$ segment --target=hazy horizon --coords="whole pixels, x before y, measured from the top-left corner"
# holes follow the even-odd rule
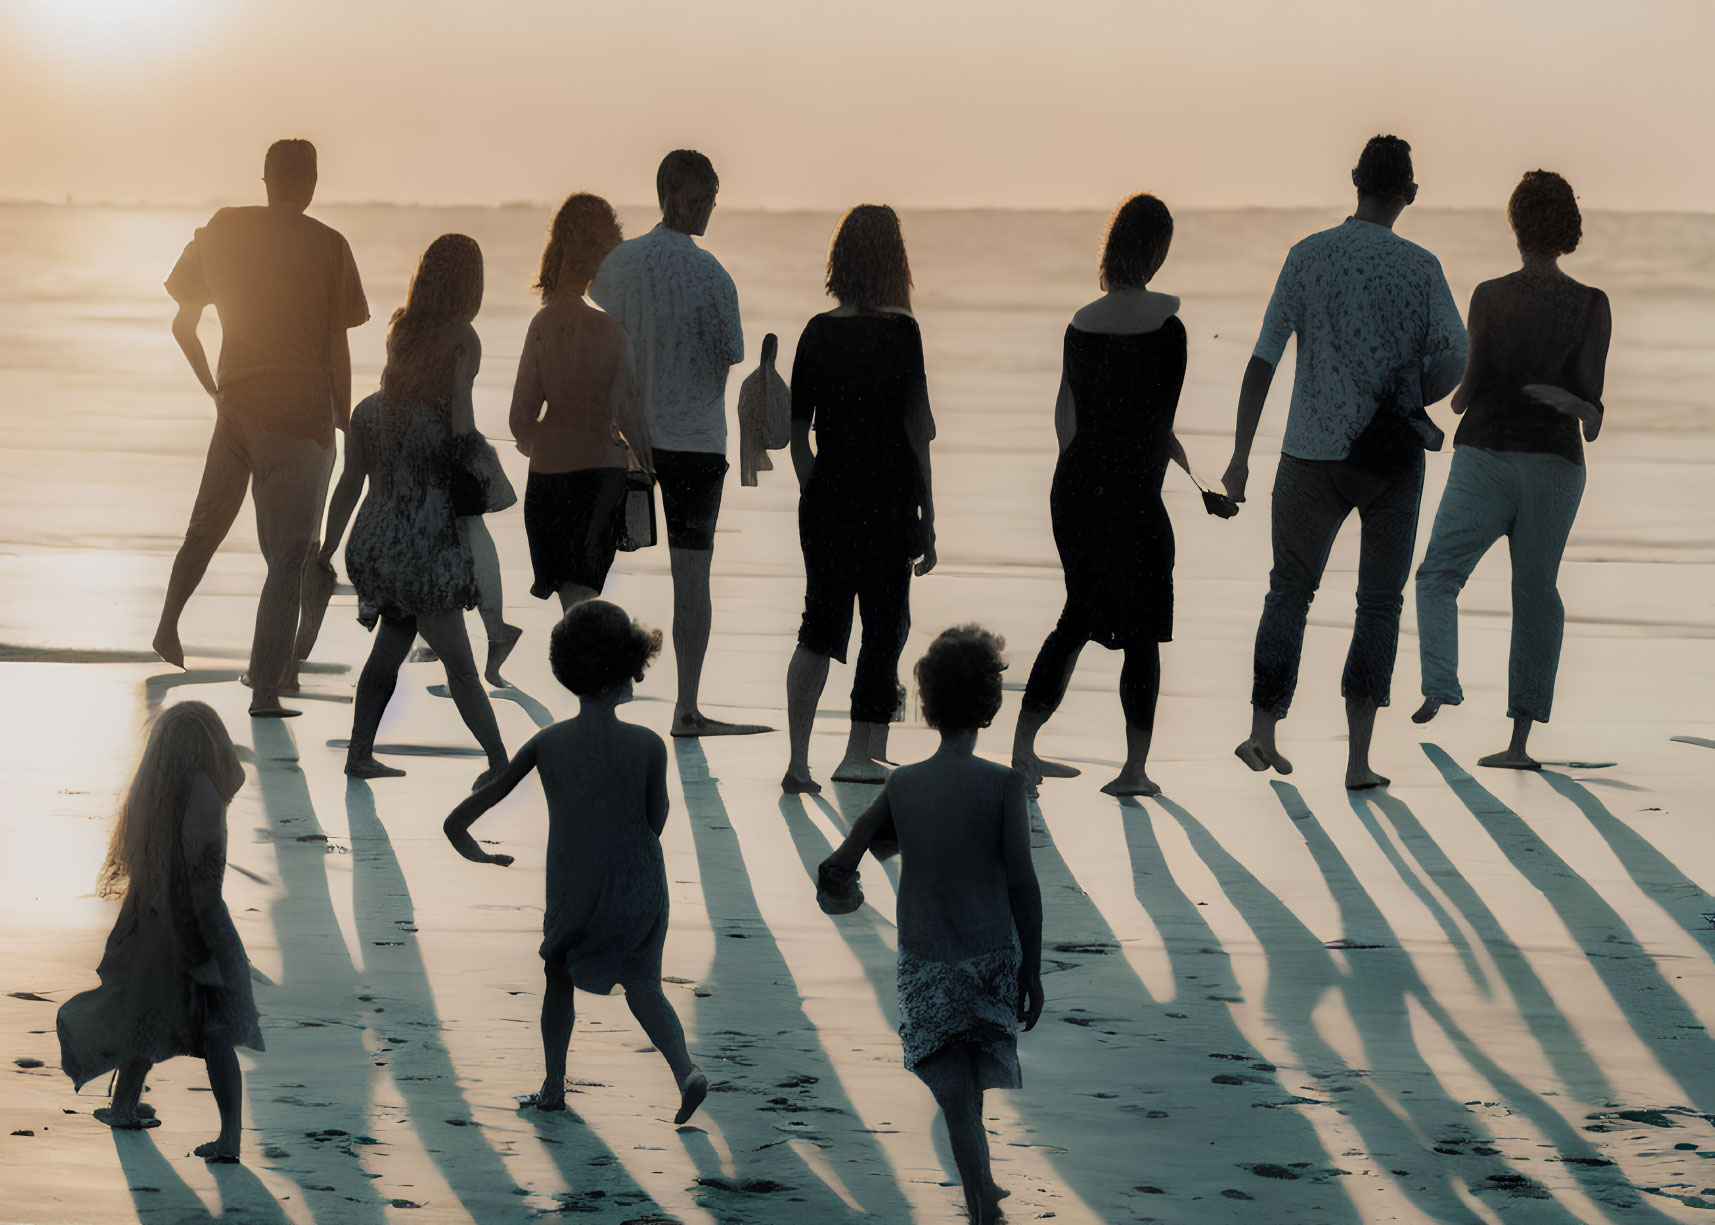
[[[0,107],[30,119],[0,129],[0,198],[169,204],[251,200],[267,143],[287,135],[317,142],[326,202],[470,206],[553,201],[576,189],[647,203],[661,154],[676,146],[709,153],[723,179],[723,206],[776,211],[833,211],[863,199],[904,207],[1103,210],[1134,190],[1154,191],[1176,208],[1337,208],[1349,195],[1348,172],[1367,136],[1391,130],[1412,141],[1424,207],[1498,208],[1522,171],[1543,166],[1565,173],[1591,211],[1715,212],[1715,162],[1685,152],[1715,147],[1715,111],[1704,59],[1715,38],[1715,6],[1698,0],[1560,0],[1450,0],[1432,10],[1346,1],[1213,0],[1194,6],[1115,0],[945,0],[929,6],[883,0],[855,9],[766,0],[711,5],[645,0],[622,6],[518,0],[476,8],[450,0],[303,0],[287,8],[246,0],[0,0]]]

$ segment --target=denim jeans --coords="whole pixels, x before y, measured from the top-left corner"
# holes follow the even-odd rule
[[[1334,540],[1352,510],[1360,514],[1361,534],[1354,629],[1342,679],[1342,695],[1388,705],[1405,581],[1409,576],[1425,467],[1420,455],[1405,473],[1391,477],[1375,474],[1344,461],[1312,461],[1281,455],[1273,492],[1271,527],[1274,561],[1255,646],[1252,706],[1265,713],[1283,719],[1294,695],[1309,607],[1323,575]]]
[[[1425,557],[1415,577],[1424,697],[1446,703],[1459,703],[1457,602],[1460,591],[1483,555],[1503,535],[1507,537],[1512,565],[1513,616],[1509,668],[1508,717],[1548,722],[1563,635],[1564,611],[1557,589],[1558,568],[1585,485],[1585,468],[1558,455],[1533,452],[1493,451],[1473,446],[1457,446]]]

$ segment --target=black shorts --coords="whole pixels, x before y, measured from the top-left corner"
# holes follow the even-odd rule
[[[653,456],[665,521],[668,543],[671,548],[705,551],[712,550],[728,461],[719,453],[669,450],[656,448]]]
[[[524,518],[533,571],[532,596],[548,600],[567,582],[600,592],[614,560],[617,544],[618,513],[625,493],[626,469],[614,467],[576,470],[564,473],[529,473],[524,504]]]

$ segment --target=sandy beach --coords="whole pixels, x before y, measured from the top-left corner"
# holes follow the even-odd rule
[[[570,1113],[543,1117],[514,1106],[538,1082],[544,801],[532,781],[476,827],[518,861],[510,870],[468,864],[445,843],[439,823],[483,765],[431,662],[407,664],[377,750],[410,774],[366,784],[341,774],[354,682],[370,644],[341,585],[304,678],[301,719],[252,722],[240,684],[262,569],[247,514],[219,553],[183,624],[188,671],[163,666],[146,648],[206,443],[210,412],[172,348],[159,281],[196,218],[167,211],[34,217],[0,208],[0,231],[37,234],[1,293],[0,528],[0,833],[0,1222],[527,1222],[554,1213],[597,1222],[955,1222],[963,1209],[929,1093],[899,1064],[891,869],[866,861],[864,909],[836,919],[816,908],[813,870],[875,792],[831,784],[821,797],[782,797],[785,734],[672,744],[666,852],[674,915],[665,953],[671,996],[715,1091],[689,1126],[673,1128],[673,1082],[618,997],[578,996]],[[1505,551],[1486,558],[1462,597],[1463,706],[1416,727],[1417,643],[1409,589],[1392,704],[1378,719],[1375,764],[1395,781],[1385,793],[1346,793],[1339,670],[1350,632],[1357,537],[1341,538],[1311,617],[1298,699],[1281,735],[1292,777],[1251,775],[1231,754],[1249,721],[1250,650],[1269,565],[1266,510],[1288,384],[1277,380],[1241,516],[1212,520],[1181,476],[1167,481],[1178,546],[1175,642],[1163,649],[1163,693],[1151,768],[1162,797],[1121,803],[1097,790],[1121,762],[1118,657],[1090,649],[1039,748],[1085,774],[1044,784],[1031,812],[1045,908],[1045,1016],[1020,1042],[1025,1088],[989,1096],[988,1126],[1009,1220],[1072,1222],[1661,1222],[1706,1220],[1715,1200],[1715,832],[1707,817],[1715,766],[1715,541],[1708,528],[1715,441],[1703,422],[1715,225],[1592,218],[1588,277],[1616,297],[1610,430],[1590,452],[1589,485],[1561,575],[1568,629],[1554,719],[1531,742],[1554,765],[1535,776],[1478,769],[1476,758],[1503,746],[1509,591]],[[149,1077],[162,1128],[115,1134],[91,1119],[106,1084],[75,1094],[57,1066],[56,1005],[90,985],[115,908],[92,893],[112,814],[151,709],[192,696],[216,707],[241,747],[249,780],[232,805],[226,899],[251,957],[267,1052],[246,1053],[245,1165],[210,1167],[187,1153],[216,1129],[201,1063],[177,1059]],[[1007,636],[1012,667],[1006,706],[978,750],[1004,761],[1025,673],[1064,596],[1047,517],[1058,335],[1088,285],[1099,217],[906,217],[940,434],[934,449],[942,565],[913,586],[910,662],[940,627],[974,618]],[[803,597],[790,470],[781,456],[754,490],[729,477],[714,562],[714,632],[703,688],[709,713],[784,726],[784,677]],[[1233,214],[1182,222],[1184,312],[1194,339],[1180,432],[1206,480],[1225,465],[1237,382],[1285,242],[1337,217]],[[379,320],[396,305],[420,236],[462,227],[491,252],[478,421],[498,435],[529,300],[522,285],[544,218],[402,210],[388,240],[329,210],[353,241]],[[817,267],[831,217],[735,213],[708,240],[738,281],[752,357],[765,330],[781,333],[783,374],[802,319],[819,307]],[[510,748],[575,706],[546,668],[551,608],[531,599],[522,518],[493,517],[510,619],[527,629],[494,705]],[[1461,307],[1476,279],[1508,270],[1503,221],[1428,213],[1410,236],[1440,251]],[[134,255],[112,293],[30,279],[76,227]],[[605,594],[653,626],[671,618],[665,549],[623,555]],[[849,669],[833,666],[811,755],[824,781],[843,746]],[[674,676],[668,651],[623,714],[666,735]],[[981,261],[976,253],[1050,230],[1054,259]],[[354,339],[358,394],[374,386],[383,328],[374,321]],[[893,755],[914,761],[935,747],[913,698]],[[1703,254],[1678,282],[1658,277],[1689,231]],[[1430,457],[1426,521],[1447,475],[1446,453]],[[501,448],[520,489],[524,459]]]

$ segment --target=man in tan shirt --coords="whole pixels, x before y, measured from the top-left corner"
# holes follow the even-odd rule
[[[171,329],[200,383],[215,401],[217,415],[202,479],[183,544],[175,560],[153,646],[164,660],[183,667],[184,655],[178,632],[179,616],[241,508],[247,486],[252,491],[267,575],[259,601],[249,672],[252,717],[284,717],[300,713],[280,706],[279,692],[296,686],[294,654],[303,571],[314,556],[334,457],[333,429],[345,429],[350,417],[350,360],[347,330],[368,320],[368,308],[349,245],[338,232],[304,215],[317,183],[316,152],[308,140],[282,140],[270,146],[264,164],[267,206],[221,209],[195,234],[165,283],[179,307]],[[215,305],[223,329],[217,379],[196,332],[206,306]]]

